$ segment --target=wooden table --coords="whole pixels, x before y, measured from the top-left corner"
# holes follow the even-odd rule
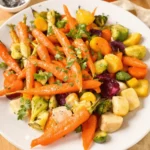
[[[150,133],[138,143],[128,150],[150,150]],[[0,150],[20,150],[14,146],[5,139],[0,135]],[[4,12],[4,11],[0,9],[0,14],[2,14],[4,15],[0,15],[0,24],[2,23],[12,16],[14,14],[7,13],[9,12]],[[150,8],[150,5],[145,1],[147,0],[130,0],[133,2],[141,6],[146,8]],[[30,5],[40,2],[45,0],[32,0],[30,4]]]

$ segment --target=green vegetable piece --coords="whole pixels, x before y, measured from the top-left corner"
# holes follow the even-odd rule
[[[39,113],[43,111],[43,110],[47,110],[48,108],[48,102],[43,99],[43,98],[38,96],[34,96],[32,99],[31,104],[31,110],[32,108],[31,113],[31,119],[30,120],[31,122],[35,120]]]
[[[135,57],[139,59],[143,59],[145,57],[146,53],[146,47],[141,45],[132,45],[134,46],[126,47],[125,50],[125,54],[128,56]]]
[[[44,72],[40,70],[39,73],[35,73],[34,75],[34,79],[35,79],[43,85],[45,85],[48,80],[52,75],[52,73],[48,72]]]
[[[103,14],[104,15],[99,15],[95,16],[95,18],[94,22],[97,26],[101,27],[105,27],[104,26],[106,23],[108,19],[108,16],[106,16]]]
[[[128,35],[128,31],[129,32],[127,28],[119,24],[115,24],[117,25],[113,25],[111,28],[112,36],[114,40],[121,41],[121,42],[127,39]]]
[[[131,77],[128,73],[123,71],[120,71],[116,73],[116,79],[120,81],[126,81],[130,79],[131,79]]]
[[[80,126],[82,125],[78,126],[75,130],[76,133],[78,133],[82,132],[82,126]]]
[[[102,60],[99,60],[94,63],[96,70],[96,74],[100,74],[104,72],[107,68],[108,64],[107,63],[104,59],[100,59]]]
[[[49,101],[49,109],[51,110],[57,107],[58,105],[57,101],[55,96],[52,96]]]
[[[45,110],[43,110],[43,111],[39,113],[35,121],[33,121],[29,122],[29,126],[31,126],[31,127],[36,129],[39,130],[44,130],[46,122],[47,122],[49,114],[49,112]]]
[[[0,65],[0,69],[6,69],[8,67],[7,64],[6,64],[3,62],[1,62]]]
[[[73,38],[73,39],[82,38],[82,37],[90,39],[90,31],[89,33],[86,29],[86,24],[81,24],[77,25],[76,29],[71,29],[69,33],[67,33],[67,36]]]
[[[64,28],[67,22],[66,19],[62,19],[62,20],[56,22],[56,27],[59,28]]]
[[[103,59],[103,55],[99,52],[97,52],[98,58],[96,59],[100,60]]]
[[[93,138],[94,142],[98,143],[102,143],[106,142],[108,136],[106,132],[101,131],[97,131],[95,134],[94,139]]]
[[[20,104],[21,102],[20,108],[17,114],[18,116],[18,120],[22,120],[23,119],[27,116],[28,112],[29,109],[30,111],[31,107],[31,101],[28,99],[26,99],[22,97],[20,99]]]
[[[111,110],[112,106],[112,102],[109,100],[102,100],[98,106],[97,105],[96,111],[99,115],[103,114]]]
[[[17,59],[21,59],[22,57],[20,46],[20,44],[18,43],[14,43],[16,44],[12,44],[10,50],[11,50],[11,54],[12,58]]]

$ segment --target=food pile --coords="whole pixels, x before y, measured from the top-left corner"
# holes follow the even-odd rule
[[[4,62],[1,62],[0,66],[4,71],[4,89],[0,91],[0,96],[5,96],[11,100],[10,105],[14,112],[18,117],[18,121],[28,117],[28,125],[33,128],[39,130],[43,130],[43,135],[31,142],[31,147],[39,145],[45,146],[52,143],[73,131],[81,132],[82,136],[84,150],[87,150],[93,141],[97,143],[103,143],[107,141],[108,134],[118,130],[123,125],[123,117],[140,106],[140,97],[146,97],[148,94],[148,80],[145,78],[148,71],[148,67],[143,61],[146,54],[146,47],[141,44],[142,35],[139,33],[130,33],[129,29],[120,24],[107,24],[108,16],[103,14],[95,15],[96,9],[92,12],[79,8],[76,12],[76,18],[72,17],[67,7],[64,4],[64,15],[54,10],[50,10],[39,12],[32,10],[34,18],[29,26],[26,24],[27,16],[24,16],[23,20],[15,25],[8,25],[12,42],[11,46],[7,49],[4,43],[0,42],[0,56]]]

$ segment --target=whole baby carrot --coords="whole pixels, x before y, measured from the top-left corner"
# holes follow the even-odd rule
[[[44,146],[52,143],[56,141],[69,133],[73,131],[80,125],[86,121],[90,116],[90,114],[86,108],[84,107],[81,108],[75,113],[71,116],[65,119],[65,120],[58,124],[54,126],[50,126],[50,127],[42,136],[38,138],[33,140],[31,144],[31,147],[34,147],[38,145],[42,145]]]
[[[22,93],[34,95],[42,95],[40,96],[50,95],[61,94],[69,92],[75,92],[79,91],[79,90],[76,84],[69,82],[71,83],[66,83],[56,84],[46,85],[39,88],[38,88],[27,89],[20,91],[17,92]],[[99,81],[95,80],[86,80],[88,81],[83,81],[83,89],[95,89],[99,87],[100,87],[101,83]]]
[[[69,27],[71,29],[75,28],[77,24],[77,22],[71,15],[66,5],[63,5],[64,11],[68,21]]]
[[[11,24],[8,25],[8,26],[10,29],[10,35],[12,39],[13,43],[19,43],[19,38],[14,28],[15,28],[15,25]]]
[[[97,124],[97,117],[95,115],[91,115],[87,121],[82,124],[82,138],[84,150],[89,150],[89,148],[92,143],[94,135],[96,130]]]
[[[21,70],[17,62],[15,62],[17,61],[13,59],[9,54],[7,49],[5,45],[0,41],[0,56],[7,65],[13,70],[17,73],[19,73]]]

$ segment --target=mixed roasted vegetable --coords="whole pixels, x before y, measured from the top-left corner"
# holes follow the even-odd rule
[[[146,47],[141,44],[142,35],[139,33],[130,33],[129,29],[119,24],[107,24],[108,16],[103,14],[95,15],[96,8],[92,13],[79,7],[76,13],[76,18],[72,17],[67,7],[64,4],[64,15],[54,10],[50,10],[39,12],[32,10],[34,18],[30,25],[25,24],[28,17],[24,16],[23,20],[16,25],[8,25],[12,41],[9,52],[4,43],[0,42],[0,57],[4,62],[0,62],[0,68],[4,69],[4,89],[0,90],[0,96],[5,96],[13,100],[9,102],[14,113],[18,116],[18,121],[28,117],[28,125],[33,128],[39,130],[43,130],[43,135],[35,139],[31,143],[31,148],[40,145],[44,146],[52,143],[73,131],[77,133],[82,132],[83,148],[87,150],[93,141],[97,143],[103,143],[107,141],[108,134],[117,130],[123,125],[123,117],[140,106],[140,102],[139,97],[147,97],[149,84],[147,79],[145,79],[148,71],[147,65],[142,61],[146,54]],[[17,99],[13,98],[20,97]]]

